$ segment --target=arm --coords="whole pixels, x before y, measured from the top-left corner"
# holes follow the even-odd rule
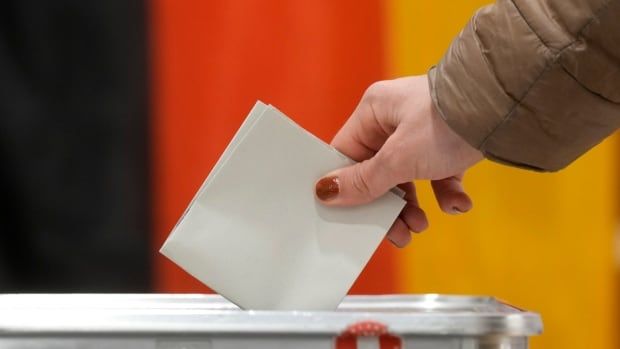
[[[429,223],[418,204],[412,179],[430,179],[438,204],[444,212],[455,214],[468,211],[473,205],[461,186],[463,173],[483,157],[521,167],[546,171],[558,170],[571,162],[617,129],[620,125],[620,0],[499,0],[496,4],[481,9],[452,44],[442,61],[425,77],[411,77],[375,83],[366,92],[351,116],[332,141],[333,146],[361,163],[333,171],[317,182],[316,195],[324,204],[334,206],[356,205],[371,201],[398,184],[406,191],[407,204],[388,234],[388,238],[398,246],[405,246],[410,238],[409,231],[423,231]]]
[[[616,130],[620,124],[620,0],[500,0],[497,4],[481,9],[456,39],[439,65],[429,73],[433,100],[438,111],[453,130],[490,159],[510,164],[539,170],[552,171],[563,168]]]

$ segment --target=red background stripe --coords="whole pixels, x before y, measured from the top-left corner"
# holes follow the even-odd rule
[[[384,76],[382,8],[379,1],[185,1],[157,0],[152,3],[153,107],[153,134],[154,250],[158,249],[257,98],[275,105],[308,130],[324,140],[329,141],[357,103],[366,86]],[[354,288],[355,293],[383,293],[394,291],[395,283],[390,246],[383,246]],[[157,253],[154,257],[156,287],[158,291],[203,291],[207,289]]]

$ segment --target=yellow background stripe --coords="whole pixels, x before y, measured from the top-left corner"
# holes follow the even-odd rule
[[[440,213],[427,183],[418,183],[420,200],[428,214],[432,226],[428,232],[415,237],[410,247],[397,253],[401,278],[400,292],[426,292],[494,295],[519,306],[541,312],[545,323],[545,334],[533,340],[533,348],[610,349],[619,347],[616,334],[620,324],[617,320],[618,307],[617,270],[614,259],[614,238],[618,223],[618,186],[620,150],[618,139],[609,139],[564,171],[554,174],[538,174],[501,166],[485,161],[467,173],[465,184],[474,201],[475,207],[472,213],[456,218]],[[452,39],[460,30],[476,9],[488,2],[471,0],[451,1],[420,1],[390,0],[387,13],[389,75],[396,76],[424,73],[440,59]]]

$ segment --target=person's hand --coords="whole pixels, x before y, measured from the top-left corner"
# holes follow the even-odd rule
[[[420,232],[427,228],[428,222],[424,211],[419,207],[412,179],[429,179],[439,205],[444,212],[451,214],[467,212],[472,208],[472,202],[463,189],[461,182],[464,171],[482,159],[483,155],[450,129],[433,105],[426,76],[417,76],[375,83],[368,88],[354,112],[332,141],[334,147],[359,163],[349,167],[336,170],[324,176],[316,185],[316,195],[324,205],[343,206],[364,204],[376,199],[397,185],[406,192],[405,198],[407,203],[387,235],[388,239],[397,246],[403,247],[411,240],[410,231]]]

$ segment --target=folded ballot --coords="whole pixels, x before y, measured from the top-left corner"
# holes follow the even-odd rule
[[[405,204],[398,191],[391,191],[372,203],[355,207],[338,208],[322,206],[313,194],[316,181],[329,171],[352,164],[352,161],[302,128],[272,106],[257,102],[189,205],[161,249],[161,253],[208,286],[242,308],[256,310],[334,310],[362,270]]]

